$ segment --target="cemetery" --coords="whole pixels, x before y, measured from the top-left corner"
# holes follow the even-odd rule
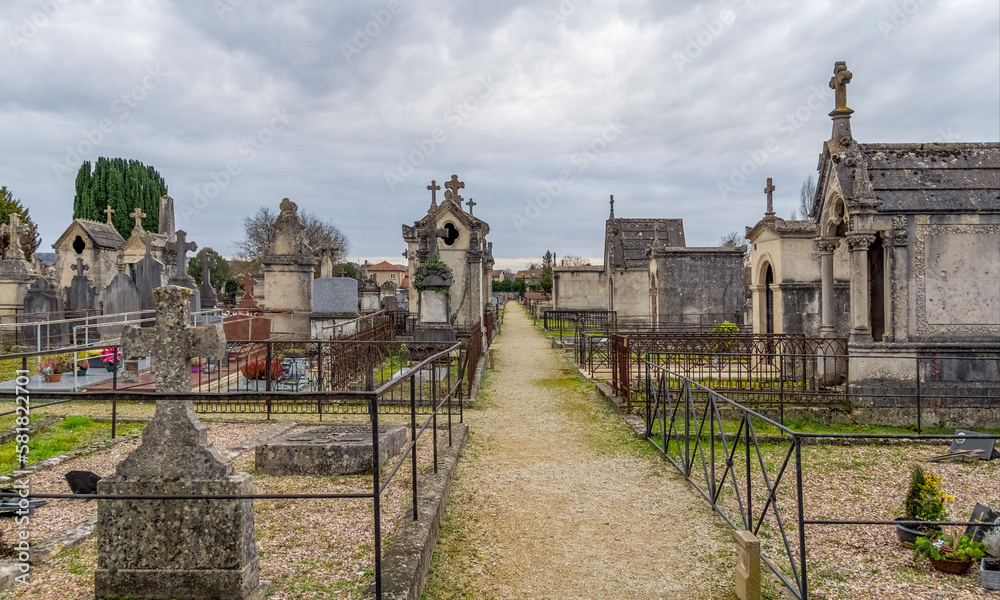
[[[30,597],[115,599],[414,598],[481,593],[472,582],[503,560],[523,561],[505,580],[564,569],[608,597],[672,593],[679,597],[798,598],[899,597],[932,589],[942,598],[965,598],[993,585],[987,557],[1000,558],[1000,380],[1000,144],[879,144],[854,141],[846,97],[851,72],[836,62],[832,137],[822,144],[815,208],[802,220],[778,218],[773,209],[774,182],[767,178],[765,216],[746,231],[747,246],[687,247],[681,218],[617,217],[611,195],[602,266],[546,266],[552,286],[520,294],[494,292],[493,241],[458,175],[426,186],[431,202],[400,228],[406,266],[365,263],[355,277],[335,272],[335,248],[310,246],[306,222],[294,201],[282,198],[258,261],[237,275],[238,298],[212,282],[219,261],[177,229],[172,197],[161,195],[154,224],[139,204],[127,215],[108,204],[103,222],[77,216],[53,245],[56,259],[48,272],[28,262],[18,241],[25,226],[13,212],[2,231],[10,241],[0,263],[1,426],[12,433],[0,438],[0,539],[0,599]],[[558,595],[537,576],[518,589],[496,585],[496,595]],[[582,550],[565,532],[586,531]],[[474,561],[456,557],[473,543]]]

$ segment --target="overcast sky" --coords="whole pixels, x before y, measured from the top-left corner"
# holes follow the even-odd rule
[[[834,92],[827,87],[836,61],[844,60],[854,77],[847,90],[854,136],[861,142],[996,141],[1000,138],[1000,2],[911,0],[846,2],[536,0],[524,2],[380,0],[365,2],[218,0],[5,0],[0,19],[0,181],[28,206],[47,250],[70,222],[75,175],[82,161],[104,156],[137,159],[160,170],[177,205],[178,223],[199,244],[230,255],[243,217],[286,197],[336,223],[351,240],[350,257],[402,257],[401,225],[422,218],[429,203],[429,180],[442,184],[455,172],[465,183],[464,196],[477,202],[473,214],[489,222],[498,266],[519,266],[551,249],[559,255],[601,256],[609,195],[614,193],[616,216],[683,218],[688,246],[717,245],[724,234],[753,224],[763,215],[765,179],[774,177],[776,212],[788,218],[830,132]]]

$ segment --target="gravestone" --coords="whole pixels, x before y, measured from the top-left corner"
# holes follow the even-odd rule
[[[121,500],[98,500],[98,564],[95,573],[95,596],[99,599],[130,597],[149,599],[228,600],[258,600],[264,597],[265,586],[259,581],[259,562],[255,543],[252,500],[215,499],[211,500]],[[207,441],[207,430],[195,414],[191,400],[172,398],[169,394],[191,393],[190,358],[195,357],[220,359],[226,346],[221,326],[189,327],[191,289],[168,285],[154,291],[157,300],[155,329],[127,328],[122,335],[122,350],[126,358],[151,354],[157,360],[156,387],[162,398],[158,399],[154,417],[142,434],[142,444],[118,465],[114,475],[97,482],[99,495],[197,495],[216,496],[252,494],[251,478],[247,474],[234,472],[233,462]]]
[[[453,281],[450,269],[446,267],[432,270],[424,274],[418,290],[418,321],[414,333],[415,340],[419,342],[442,341],[455,341],[457,338],[450,319],[449,289]]]
[[[979,458],[982,460],[992,460],[994,453],[994,448],[996,439],[988,439],[984,438],[974,439],[967,439],[964,437],[957,437],[953,439],[949,452],[954,453],[961,451],[972,453],[979,450]],[[956,436],[965,436],[972,435],[977,436],[990,435],[977,432],[960,429],[956,429]]]
[[[63,297],[54,282],[44,277],[37,277],[26,292],[24,300],[24,312],[36,315],[30,319],[37,321],[48,321],[59,320],[63,319],[64,303]],[[35,326],[26,326],[21,328],[23,343],[31,347],[37,347],[39,334],[43,340],[56,347],[62,347],[68,344],[68,336],[69,332],[67,323],[44,324],[40,328]]]
[[[152,291],[164,285],[164,278],[165,266],[153,257],[150,250],[150,244],[151,240],[147,238],[146,242],[146,252],[143,258],[134,265],[135,271],[135,282],[140,295],[140,309],[145,310],[154,310],[157,305]]]
[[[976,541],[981,541],[986,532],[996,527],[1000,527],[1000,510],[995,510],[981,503],[977,502],[974,508],[972,515],[969,520],[971,522],[982,523],[982,525],[970,525],[966,527],[965,535],[969,535]]]
[[[358,280],[350,277],[331,277],[329,278],[318,278],[313,281],[313,313],[345,313],[356,314],[358,310]]]
[[[394,296],[389,296],[381,299],[381,311],[387,311],[394,312],[399,309],[398,304],[398,299]]]
[[[223,326],[227,341],[264,341],[270,339],[271,335],[271,322],[269,318],[244,315],[236,315],[223,318]]]
[[[380,298],[381,292],[375,275],[373,274],[361,282],[360,289],[360,310],[363,312],[371,312],[378,311],[380,306]]]
[[[200,293],[194,279],[187,273],[186,252],[197,250],[197,244],[186,240],[186,231],[179,230],[175,232],[176,241],[170,242],[166,245],[175,255],[174,273],[168,280],[168,285],[185,287],[194,291],[191,297],[191,310],[198,313],[201,309]]]
[[[211,284],[211,270],[217,266],[215,259],[206,252],[201,257],[201,263],[202,283],[199,289],[201,297],[201,306],[203,309],[216,307],[218,303],[218,299],[214,289]]]
[[[89,278],[83,273],[91,268],[84,264],[82,258],[77,258],[77,262],[70,267],[77,273],[72,279],[66,295],[67,299],[67,309],[73,311],[87,311],[97,308],[97,291],[94,287]]]
[[[243,287],[244,292],[242,297],[236,306],[237,311],[260,312],[261,308],[254,297],[253,293],[254,287],[258,282],[250,273],[241,273],[237,278],[238,283]]]
[[[104,314],[112,314],[141,311],[141,297],[139,289],[129,276],[121,270],[103,291],[103,308]]]
[[[165,195],[160,197],[159,201],[158,226],[158,233],[167,236],[168,243],[176,241],[175,232],[175,222],[174,203],[172,197]]]
[[[260,472],[272,475],[334,475],[372,472],[372,429],[370,425],[344,423],[312,428],[290,434],[256,447],[255,468]],[[379,466],[403,449],[408,438],[406,426],[380,425],[379,430]]]

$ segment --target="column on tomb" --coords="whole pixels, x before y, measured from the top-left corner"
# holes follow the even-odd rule
[[[820,257],[821,267],[821,327],[820,332],[822,337],[835,337],[835,322],[834,311],[835,301],[833,259],[834,252],[839,243],[839,238],[821,238],[816,241],[816,249]]]
[[[872,343],[870,320],[868,258],[868,250],[875,240],[875,234],[849,234],[846,239],[850,255],[850,296],[851,330],[850,343],[868,344]]]

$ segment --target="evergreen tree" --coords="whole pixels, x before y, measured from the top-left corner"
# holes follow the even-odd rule
[[[216,289],[222,289],[225,283],[230,277],[231,273],[229,263],[210,247],[207,247],[200,250],[189,262],[187,272],[194,279],[199,286],[202,284],[202,270],[201,266],[202,256],[207,254],[215,260],[215,267],[210,270],[211,285]]]
[[[539,282],[539,287],[546,293],[551,293],[554,281],[553,270],[555,259],[554,254],[550,251],[546,251],[546,252],[542,259],[541,276]]]
[[[83,162],[77,176],[72,216],[102,222],[106,221],[105,208],[109,205],[116,211],[112,218],[112,223],[121,235],[127,239],[130,234],[135,222],[129,215],[137,206],[147,215],[143,222],[144,228],[149,231],[157,231],[159,222],[159,198],[167,193],[167,186],[161,175],[152,167],[135,160],[99,157],[93,165],[88,161]]]

